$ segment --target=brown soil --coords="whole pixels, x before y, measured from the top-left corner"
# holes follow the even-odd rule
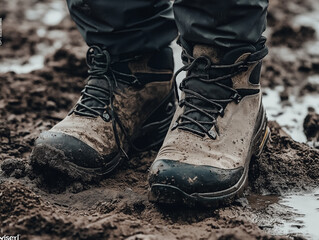
[[[41,43],[51,46],[56,40],[49,34],[39,38],[36,30],[42,26],[49,33],[63,32],[64,36],[59,41],[63,44],[47,55],[44,68],[27,73],[17,74],[13,72],[0,73],[0,227],[0,236],[20,234],[21,239],[203,239],[284,239],[289,236],[276,237],[266,233],[256,219],[256,213],[248,204],[246,198],[241,198],[231,206],[220,209],[187,209],[180,207],[171,208],[153,205],[147,201],[147,171],[155,156],[156,152],[146,152],[124,163],[119,170],[98,184],[86,184],[78,182],[70,182],[52,172],[48,181],[29,167],[29,156],[36,137],[42,131],[48,129],[65,116],[78,97],[86,77],[85,54],[86,47],[68,15],[58,26],[46,26],[38,20],[31,21],[25,20],[23,9],[28,9],[39,2],[35,1],[31,4],[21,0],[4,0],[0,10],[0,15],[3,19],[4,34],[0,54],[1,63],[8,61],[23,63],[32,55],[42,53],[37,46]],[[315,187],[319,179],[319,151],[292,140],[275,122],[271,122],[272,137],[266,149],[260,158],[252,161],[249,175],[250,185],[244,196],[249,197],[262,194],[282,194],[293,191]],[[270,8],[269,21],[270,31],[269,46],[275,49],[282,44],[295,51],[303,51],[301,42],[312,41],[315,31],[309,27],[297,29],[291,26],[289,21],[293,16],[311,10],[311,1],[293,0],[290,5],[282,1],[272,0]],[[274,87],[278,85],[284,85],[287,92],[282,94],[282,99],[286,101],[288,92],[299,87],[301,95],[310,92],[300,80],[319,71],[319,58],[303,54],[292,64],[277,57],[276,50],[271,50],[262,73],[264,86]],[[313,117],[307,123],[318,121]],[[40,3],[47,4],[53,2],[48,0]],[[259,209],[265,215],[270,214]],[[301,6],[295,9],[293,5]]]

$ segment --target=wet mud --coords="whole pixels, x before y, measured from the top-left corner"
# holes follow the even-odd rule
[[[1,4],[0,15],[3,19],[3,44],[0,48],[0,235],[19,235],[21,239],[276,239],[298,239],[311,238],[305,232],[293,233],[277,230],[284,227],[282,218],[296,218],[296,213],[290,213],[280,200],[284,196],[297,192],[310,191],[318,187],[319,173],[319,150],[313,145],[295,141],[290,135],[289,128],[274,121],[269,122],[272,134],[269,143],[260,158],[251,160],[249,176],[249,185],[243,197],[230,206],[219,209],[186,209],[181,206],[171,207],[150,204],[147,199],[147,178],[148,170],[156,155],[154,151],[145,152],[124,163],[117,171],[98,183],[89,183],[69,181],[65,176],[39,169],[31,169],[29,156],[36,138],[40,132],[49,129],[57,122],[63,119],[78,98],[86,77],[85,53],[86,47],[74,25],[67,14],[64,1],[40,1],[4,0]],[[315,81],[309,81],[309,77],[319,75],[319,54],[309,48],[308,43],[313,43],[318,37],[315,27],[293,23],[296,16],[315,11],[315,2],[296,0],[288,2],[270,0],[267,35],[270,52],[265,60],[262,75],[262,83],[265,88],[273,90],[280,86],[280,104],[292,106],[291,96],[302,97],[318,93],[319,83]],[[302,120],[300,133],[313,142],[318,141],[318,111],[315,107],[308,112],[308,106],[304,105],[307,113],[301,116]],[[55,11],[59,11],[60,21],[47,19]]]

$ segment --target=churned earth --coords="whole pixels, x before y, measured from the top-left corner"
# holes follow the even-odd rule
[[[319,239],[312,222],[319,221],[318,210],[319,152],[318,148],[319,128],[319,22],[319,7],[315,0],[298,0],[288,1],[270,0],[267,35],[270,52],[264,62],[262,81],[264,88],[264,102],[268,112],[272,136],[262,156],[252,160],[249,175],[249,186],[243,197],[230,206],[219,209],[187,209],[179,207],[158,206],[147,202],[147,172],[157,152],[151,151],[135,156],[114,173],[100,183],[71,182],[64,176],[38,169],[32,169],[29,164],[29,157],[34,141],[40,132],[48,129],[63,118],[77,100],[87,75],[85,61],[86,46],[69,17],[63,0],[26,1],[20,0],[2,0],[0,14],[2,21],[2,45],[0,49],[0,237],[20,235],[20,239],[305,239]],[[304,209],[298,205],[302,201],[308,201],[309,208]],[[180,51],[173,45],[177,59]],[[177,60],[177,68],[182,64]]]

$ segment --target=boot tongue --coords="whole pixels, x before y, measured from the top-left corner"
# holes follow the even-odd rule
[[[195,75],[204,74],[209,74],[209,78],[213,78],[220,77],[224,75],[229,74],[229,70],[214,70],[209,72],[202,67],[200,65],[190,72],[188,76],[195,76],[188,80],[185,85],[186,88],[192,90],[209,99],[214,100],[218,100],[229,99],[233,94],[233,92],[214,83],[206,83],[199,80]],[[193,49],[193,56],[195,59],[202,56],[208,57],[213,64],[231,64],[235,63],[238,58],[243,54],[248,52],[252,52],[252,49],[250,48],[235,49],[227,52],[222,49],[218,49],[211,46],[205,45],[195,45]],[[188,101],[196,106],[206,110],[213,110],[214,108],[219,111],[219,108],[213,105],[201,100],[195,99],[189,99]],[[208,117],[201,113],[197,111],[193,111],[186,115],[195,120],[212,122],[212,120]],[[232,88],[232,81],[230,78],[228,79],[221,80],[217,82]],[[190,128],[197,130],[201,129],[196,125],[191,123],[184,125]],[[203,124],[208,129],[212,128],[212,124]],[[227,104],[218,103],[225,108]],[[185,111],[191,110],[186,107]]]
[[[200,44],[194,46],[193,51],[193,56],[195,59],[202,56],[209,58],[214,65],[222,64],[227,65],[235,63],[239,57],[246,53],[250,53],[255,51],[255,48],[252,46],[248,46],[240,48],[236,48],[231,50],[226,51],[226,49],[220,49],[207,45],[198,45]],[[232,95],[230,91],[213,83],[205,83],[196,79],[195,75],[202,74],[206,71],[204,69],[205,62],[202,67],[200,66],[196,69],[192,70],[190,76],[194,75],[194,78],[188,81],[185,85],[204,96],[211,99],[223,99],[228,98]],[[229,69],[224,70],[222,69],[216,69],[209,72],[209,77],[212,78],[220,77],[224,75],[229,74]],[[226,79],[218,82],[231,87],[232,87],[232,79]]]
[[[212,63],[217,64],[220,62],[224,55],[223,51],[216,49],[218,48],[213,48],[212,46],[204,45],[195,45],[193,49],[193,57],[196,58],[201,57],[199,56],[204,56],[208,57],[211,61]]]
[[[201,66],[199,66],[199,69],[196,69],[189,74],[194,76],[194,78],[188,81],[186,84],[187,87],[199,93],[205,97],[212,99],[221,99],[229,97],[229,92],[223,88],[215,84],[207,83],[198,80],[195,76],[198,74],[203,74],[205,70],[201,69]],[[193,49],[193,56],[195,59],[199,57],[204,56],[209,58],[213,64],[219,64],[222,60],[225,54],[225,53],[210,46],[206,45],[195,45]],[[231,87],[232,84],[230,80],[226,81],[224,79],[223,83]],[[218,73],[214,73],[210,77],[212,78],[217,77],[222,75]]]
[[[101,90],[99,90],[88,88],[85,89],[85,92],[80,100],[82,104],[90,108],[103,107],[105,107],[108,103],[108,96],[103,92],[102,91],[106,89],[107,93],[109,88],[107,83],[104,79],[100,78],[102,79],[95,78],[97,79],[90,79],[86,85],[86,87],[88,86],[100,89]],[[80,105],[77,106],[77,111],[79,111],[83,113],[94,114],[93,112]],[[95,99],[91,97],[86,95],[86,94],[93,95],[93,96],[102,100],[103,104]],[[104,110],[98,110],[94,109],[101,115],[103,114]]]
[[[213,64],[232,64],[236,62],[239,57],[246,53],[251,53],[256,51],[256,48],[252,45],[248,45],[244,47],[229,49],[223,48],[225,49],[220,49],[212,46],[206,45],[195,45],[193,49],[193,58],[197,58],[201,56],[205,56],[209,58]]]
[[[114,80],[112,75],[110,72],[106,72],[103,76],[95,76],[90,79],[87,83],[86,86],[90,86],[86,89],[86,93],[92,95],[97,98],[99,98],[102,102],[98,101],[95,99],[84,94],[81,100],[82,104],[83,104],[90,108],[103,107],[103,109],[106,105],[110,104],[109,99],[111,93],[109,92],[110,90],[110,85],[108,84],[113,84],[114,86]],[[128,62],[119,62],[115,63],[112,63],[110,67],[113,70],[123,73],[127,74],[131,74],[131,72],[128,67]],[[78,110],[82,112],[88,113],[92,113],[91,111],[83,107],[79,106],[78,105]],[[104,110],[100,109],[102,110],[95,110],[97,111],[102,115],[104,111]],[[110,80],[110,83],[109,83],[105,77],[106,76],[108,76]],[[89,88],[92,87],[94,88]]]

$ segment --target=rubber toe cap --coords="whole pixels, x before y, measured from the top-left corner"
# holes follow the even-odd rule
[[[178,188],[183,191],[189,194],[196,193],[211,193],[220,191],[225,190],[235,185],[239,181],[242,176],[245,168],[241,167],[233,169],[222,169],[210,166],[200,165],[196,165],[188,164],[166,159],[162,159],[156,161],[151,167],[149,177],[149,183],[151,187],[155,184],[162,184],[171,185]]]
[[[34,149],[32,154],[30,159],[37,161],[37,156],[32,156],[33,155],[38,152],[37,149],[41,149],[41,151],[56,152],[56,154],[63,156],[63,158],[81,167],[88,168],[97,168],[102,167],[102,156],[98,152],[88,145],[80,140],[74,137],[60,132],[55,132],[47,131],[40,134],[39,138],[36,140]]]

